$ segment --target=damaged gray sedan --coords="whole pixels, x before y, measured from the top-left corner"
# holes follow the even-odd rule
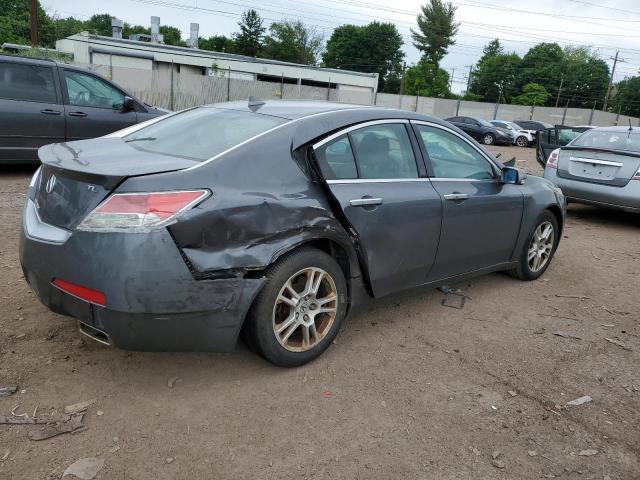
[[[41,301],[53,311],[76,318],[81,332],[99,341],[125,349],[153,351],[187,350],[222,351],[233,349],[240,335],[270,362],[288,367],[311,361],[330,345],[348,313],[366,301],[418,286],[433,286],[503,269],[524,280],[535,280],[548,268],[561,236],[565,213],[565,197],[549,181],[501,164],[468,136],[447,122],[406,111],[315,102],[251,102],[199,107],[160,118],[98,139],[50,145],[39,149],[42,165],[31,182],[24,210],[20,257],[26,280]]]

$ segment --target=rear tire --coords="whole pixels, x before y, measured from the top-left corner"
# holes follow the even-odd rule
[[[546,209],[539,217],[528,235],[521,252],[518,266],[507,273],[521,280],[528,281],[535,280],[542,276],[550,264],[557,248],[560,234],[557,220],[554,214]]]
[[[248,315],[244,331],[246,341],[268,361],[278,366],[291,367],[302,365],[314,359],[326,350],[338,333],[347,310],[347,285],[341,268],[333,258],[322,251],[312,248],[302,248],[284,256],[268,269],[266,273],[267,281],[255,300]]]
[[[486,145],[491,145],[495,143],[495,137],[492,133],[488,133],[483,136],[483,143]]]
[[[518,136],[520,137],[517,137],[515,142],[517,146],[522,147],[527,147],[529,146],[529,142],[526,137],[522,136]]]

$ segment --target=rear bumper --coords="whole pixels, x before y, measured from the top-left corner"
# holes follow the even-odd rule
[[[545,168],[544,174],[544,178],[546,178],[562,189],[567,201],[571,202],[588,204],[608,208],[613,208],[633,212],[640,212],[640,182],[632,180],[625,187],[618,187],[574,180],[566,179],[558,176],[555,169],[549,169]]]
[[[41,302],[55,312],[73,317],[89,327],[105,334],[110,344],[128,350],[155,351],[229,351],[234,348],[245,316],[264,279],[235,278],[208,280],[195,280],[183,260],[174,242],[166,230],[145,234],[69,232],[46,225],[28,214],[31,200],[27,200],[20,242],[20,259],[25,278]],[[60,290],[51,283],[55,277],[103,292],[107,298],[105,307],[93,304]]]

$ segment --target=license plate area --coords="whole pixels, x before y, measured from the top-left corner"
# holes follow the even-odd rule
[[[573,176],[604,181],[609,181],[614,179],[621,165],[596,161],[591,163],[587,160],[580,159],[578,160],[572,159],[569,166],[569,174]]]

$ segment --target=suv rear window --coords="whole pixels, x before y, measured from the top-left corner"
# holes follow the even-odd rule
[[[51,67],[24,64],[8,62],[0,62],[0,98],[45,103],[56,103],[56,93],[53,78],[53,73]]]
[[[242,111],[222,109],[210,107],[202,107],[183,112],[169,117],[152,124],[124,137],[124,141],[133,143],[137,148],[156,153],[203,161],[213,157],[253,137],[288,121],[287,119]]]

